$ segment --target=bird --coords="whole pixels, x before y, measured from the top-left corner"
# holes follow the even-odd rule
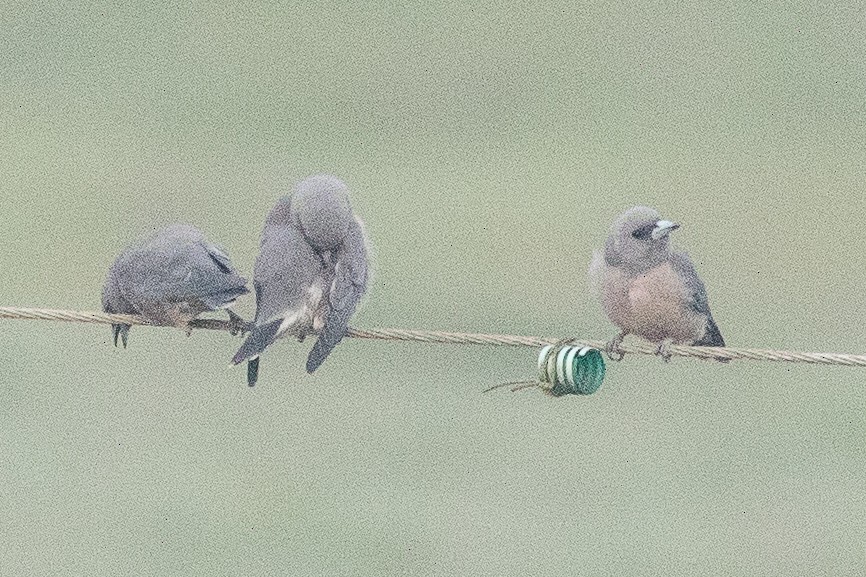
[[[366,291],[369,277],[368,242],[362,222],[352,211],[346,184],[334,175],[318,174],[300,181],[290,195],[280,198],[267,215],[254,268],[253,283],[257,306],[252,328],[246,340],[231,360],[234,365],[248,361],[247,380],[249,386],[254,386],[258,379],[259,357],[265,349],[278,339],[290,335],[302,342],[307,336],[315,333],[318,337],[307,357],[306,371],[313,374],[347,333],[349,321]]]
[[[190,333],[189,322],[203,312],[225,309],[235,303],[236,299],[249,292],[246,279],[239,275],[224,250],[208,241],[202,231],[193,226],[185,224],[172,224],[159,230],[147,238],[131,245],[121,252],[110,267],[102,290],[102,309],[107,313],[140,315],[154,324],[179,327]],[[112,324],[113,342],[117,346],[119,336],[125,349],[131,325],[125,324]],[[240,329],[243,321],[231,311],[227,311],[232,322]]]
[[[672,249],[669,234],[681,227],[677,223],[663,219],[656,210],[642,205],[626,209],[613,223],[603,249],[595,251],[589,271],[591,282],[600,299],[604,312],[621,331],[607,346],[609,357],[616,351],[622,359],[619,347],[627,334],[635,334],[658,345],[657,353],[667,361],[671,358],[667,348],[671,343],[701,346],[724,347],[725,342],[711,312],[705,287],[687,253]]]

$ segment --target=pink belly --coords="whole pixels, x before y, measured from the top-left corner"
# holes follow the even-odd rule
[[[605,309],[613,321],[624,330],[654,342],[670,339],[678,343],[691,343],[702,336],[706,326],[706,319],[690,307],[690,296],[684,284],[669,264],[665,263],[631,279],[619,270],[610,270],[606,280],[606,294],[613,296],[606,303]]]

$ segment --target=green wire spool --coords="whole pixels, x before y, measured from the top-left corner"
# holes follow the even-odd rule
[[[602,384],[606,369],[603,357],[599,350],[589,347],[547,345],[541,349],[538,359],[539,381],[550,387],[549,392],[555,396],[562,396],[568,394],[588,395],[596,392]]]

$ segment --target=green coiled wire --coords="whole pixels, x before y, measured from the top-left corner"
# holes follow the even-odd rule
[[[562,346],[547,345],[541,349],[538,359],[538,377],[553,396],[562,396],[568,394],[588,395],[596,392],[602,384],[606,369],[603,356],[599,350],[591,347],[581,347],[568,345]]]

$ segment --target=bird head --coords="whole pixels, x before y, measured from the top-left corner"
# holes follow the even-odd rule
[[[348,232],[352,215],[346,184],[337,178],[329,175],[317,175],[308,178],[298,184],[291,198],[292,216],[293,222],[303,233],[305,237],[316,250],[321,251],[333,250],[342,244]]]
[[[658,212],[651,208],[642,206],[635,206],[622,213],[613,224],[605,246],[605,258],[609,264],[624,267],[634,271],[647,270],[665,261],[670,253],[670,233],[679,228],[679,224],[661,218]]]

